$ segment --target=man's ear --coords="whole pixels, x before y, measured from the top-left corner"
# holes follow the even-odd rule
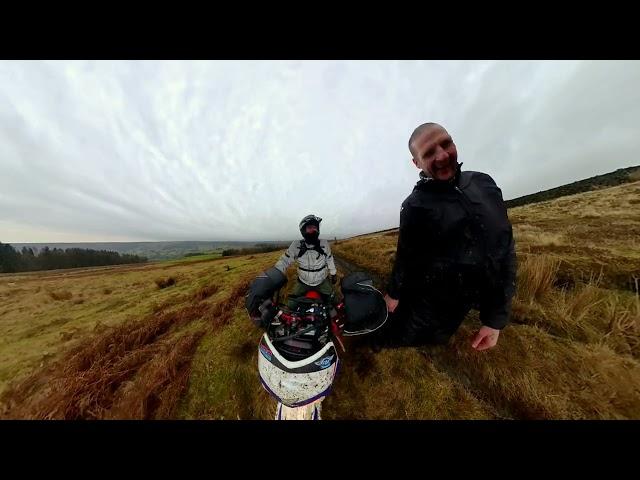
[[[415,166],[419,168],[420,168],[416,159],[412,157],[412,159],[411,159]]]

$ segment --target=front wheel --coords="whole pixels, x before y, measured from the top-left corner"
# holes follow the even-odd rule
[[[321,420],[321,403],[323,399],[319,399],[307,405],[299,407],[289,407],[279,402],[277,405],[275,420]]]

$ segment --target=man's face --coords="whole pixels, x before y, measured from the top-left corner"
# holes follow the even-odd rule
[[[415,165],[436,180],[444,181],[449,180],[454,177],[457,169],[457,149],[451,137],[445,129],[439,126],[431,126],[426,129],[416,138],[412,144],[413,161]]]
[[[319,230],[317,226],[313,225],[306,225],[302,234],[305,240],[309,243],[314,243],[318,240],[319,236]]]

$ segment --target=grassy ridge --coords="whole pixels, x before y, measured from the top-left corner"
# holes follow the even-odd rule
[[[561,197],[619,185],[640,180],[640,166],[636,166],[617,170],[609,173],[592,177],[561,186],[512,199],[506,201],[507,208],[515,207],[539,202],[552,200]]]

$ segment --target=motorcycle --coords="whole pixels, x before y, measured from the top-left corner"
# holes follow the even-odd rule
[[[279,301],[280,291],[286,283],[285,275],[274,267],[258,275],[251,284],[245,300],[245,306],[254,325],[265,330],[258,345],[258,369],[262,386],[277,401],[276,420],[297,419],[321,420],[321,402],[330,392],[340,366],[338,350],[345,351],[343,337],[367,334],[379,329],[387,321],[387,309],[382,293],[374,287],[372,279],[362,272],[354,272],[344,277],[341,283],[342,299],[338,300],[335,293],[325,298],[312,288],[302,297],[289,297],[287,304]]]

